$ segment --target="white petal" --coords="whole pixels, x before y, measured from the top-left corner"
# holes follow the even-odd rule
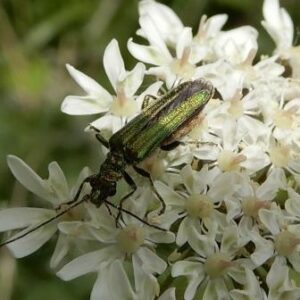
[[[160,181],[155,181],[154,184],[154,186],[157,191],[161,196],[167,205],[168,205],[180,208],[184,207],[185,200],[182,196],[177,193],[172,189]]]
[[[221,244],[221,252],[228,254],[232,257],[234,257],[235,254],[238,250],[238,231],[237,226],[233,225],[232,226],[228,226],[222,230],[224,230],[224,231]]]
[[[289,261],[292,265],[295,271],[299,273],[300,271],[300,254],[299,250],[294,251],[291,255],[290,255],[288,259],[289,259]]]
[[[64,266],[56,275],[63,280],[68,281],[80,276],[81,276],[90,272],[96,272],[102,262],[106,262],[114,260],[115,253],[114,246],[110,246],[96,251],[85,254],[73,260]]]
[[[292,45],[294,32],[292,19],[284,8],[280,8],[278,0],[265,0],[263,6],[263,14],[266,21],[263,21],[262,24],[264,26],[275,42],[278,48],[284,48],[291,47]]]
[[[105,115],[107,116],[104,116],[91,123],[91,125],[101,130],[107,130],[113,133],[114,133],[120,129],[123,125],[121,118],[110,115]]]
[[[189,278],[188,286],[186,288],[184,295],[184,299],[187,300],[193,300],[198,287],[202,281],[203,279],[203,277],[199,276],[191,276],[193,277]]]
[[[132,41],[132,38],[128,40],[127,46],[130,53],[137,59],[141,61],[149,64],[158,65],[163,65],[167,63],[168,62],[157,47],[151,46],[140,45]]]
[[[131,287],[128,277],[121,262],[118,260],[109,265],[106,264],[99,270],[97,279],[94,285],[91,295],[91,300],[101,300],[116,299],[114,300],[123,299],[136,299]]]
[[[251,49],[257,50],[258,46],[257,43],[257,39],[258,33],[256,29],[252,27],[248,26],[244,26],[222,33],[218,39],[215,45],[215,51],[219,58],[226,59],[235,64],[243,63],[247,58]]]
[[[244,290],[240,290],[236,289],[230,291],[230,294],[233,299],[234,300],[247,299],[251,299],[262,300],[266,299],[265,295],[259,284],[258,280],[255,275],[252,271],[246,268],[245,270],[246,276],[246,283],[245,288]]]
[[[185,27],[184,29],[178,38],[178,41],[176,47],[176,57],[180,59],[183,56],[185,48],[190,47],[192,43],[192,29],[189,27]]]
[[[245,147],[240,153],[240,154],[245,156],[247,159],[244,161],[240,163],[240,166],[246,169],[249,175],[262,169],[267,166],[270,162],[269,158],[268,156],[260,146],[256,145],[250,145],[252,146]]]
[[[55,204],[65,202],[69,200],[69,188],[64,174],[57,162],[51,162],[48,167],[49,173],[49,177],[48,181],[50,185],[55,190],[55,194],[56,194],[58,198]]]
[[[160,274],[165,270],[167,266],[166,262],[149,249],[144,247],[142,247],[134,254],[133,258],[134,268],[138,268],[141,267],[146,273],[151,274],[155,273],[156,274]]]
[[[13,254],[15,257],[20,258],[29,255],[37,250],[47,242],[53,235],[56,231],[57,227],[55,223],[50,223],[46,225],[45,225],[41,228],[14,242],[13,242],[7,246]],[[27,229],[26,229],[17,234],[16,237],[27,231]]]
[[[105,272],[98,272],[98,276],[96,282],[95,282],[91,293],[90,300],[103,300],[112,299],[112,297],[111,293],[113,292],[111,288],[108,288],[109,282],[107,276],[107,270],[106,268]]]
[[[207,285],[203,296],[203,300],[220,299],[230,299],[228,290],[223,279],[215,279],[214,281],[210,280]]]
[[[220,15],[215,15],[209,18],[206,23],[205,26],[206,35],[209,37],[213,37],[217,35],[226,22],[228,18],[228,15],[226,14],[218,14]]]
[[[103,62],[106,73],[115,91],[118,83],[123,76],[124,76],[126,71],[125,70],[124,62],[120,52],[119,46],[117,40],[113,39],[108,45],[105,50],[103,58]]]
[[[205,257],[206,257],[214,253],[215,245],[214,241],[214,237],[210,237],[209,235],[203,235],[198,232],[194,227],[193,227],[189,229],[189,234],[188,232],[189,239],[188,241],[194,251],[196,251],[200,256]]]
[[[157,47],[160,51],[161,55],[163,55],[167,61],[171,59],[171,55],[165,43],[161,37],[154,24],[150,17],[148,15],[144,15],[139,18],[139,22],[151,46]]]
[[[51,191],[47,183],[40,177],[23,161],[19,158],[13,155],[8,155],[7,160],[8,165],[15,178],[30,191],[42,198],[46,200],[50,200],[49,199],[52,195]]]
[[[280,217],[274,211],[265,209],[260,209],[259,212],[259,217],[261,221],[273,235],[274,235],[280,232],[279,222],[278,218]]]
[[[70,249],[68,238],[68,237],[64,236],[66,235],[60,234],[57,241],[55,249],[50,261],[50,266],[52,269],[57,268],[59,264],[65,257]]]
[[[124,82],[125,93],[128,98],[132,97],[136,92],[143,82],[145,69],[145,65],[141,63],[138,63],[134,68],[133,70],[127,73]]]
[[[256,265],[256,266],[260,266],[268,259],[273,255],[274,251],[273,243],[270,241],[263,238],[257,233],[251,233],[251,239],[252,241],[255,245],[255,250],[250,256],[252,260]]]
[[[68,71],[73,78],[81,87],[87,94],[95,97],[104,98],[106,99],[110,97],[110,94],[99,84],[93,79],[76,69],[72,66],[68,64],[67,63],[66,67]]]
[[[203,269],[203,265],[199,262],[189,261],[185,260],[187,261],[176,261],[172,267],[172,272],[171,270],[172,277],[185,276],[193,275],[194,274],[198,276],[203,278],[205,275],[205,273]]]
[[[54,210],[45,209],[39,208],[19,207],[17,208],[11,208],[0,210],[0,232],[22,228],[39,223],[54,216],[55,214]]]
[[[185,244],[188,240],[188,235],[190,222],[190,218],[189,217],[185,217],[181,222],[178,229],[176,237],[176,244],[179,246],[181,246]]]
[[[140,16],[147,15],[151,18],[156,27],[160,34],[167,43],[176,44],[178,36],[183,29],[183,25],[181,21],[171,8],[163,4],[153,1],[145,0],[147,1],[139,1],[139,12]]]
[[[285,258],[277,256],[272,264],[272,265],[268,273],[266,280],[267,283],[269,288],[274,287],[278,288],[283,285],[284,281],[286,281],[289,277],[288,275],[289,269],[286,264]]]
[[[157,230],[156,230],[151,233],[149,233],[149,239],[155,243],[173,243],[175,240],[175,234],[172,232],[164,232]]]
[[[113,297],[110,299],[132,299],[134,298],[134,294],[131,287],[128,276],[127,275],[122,264],[118,259],[117,261],[113,262],[109,269],[108,275],[109,285],[111,286],[113,293]],[[112,288],[116,285],[114,284],[117,284],[117,288]]]
[[[78,96],[70,95],[65,98],[62,103],[61,107],[61,111],[67,114],[74,115],[87,115],[96,114],[108,111],[111,105],[112,97],[110,94],[108,97],[102,97],[100,96],[96,98],[91,96]]]
[[[173,287],[174,288],[170,288],[165,291],[158,299],[159,300],[176,300],[175,295],[175,288]]]

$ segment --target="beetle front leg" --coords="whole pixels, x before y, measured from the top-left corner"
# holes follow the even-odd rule
[[[132,191],[126,195],[121,199],[118,207],[119,209],[116,219],[116,226],[118,226],[119,220],[121,217],[122,208],[123,204],[126,200],[127,199],[136,191],[137,187],[135,183],[128,173],[124,171],[123,174],[123,176],[126,182],[132,189]]]
[[[101,133],[101,131],[97,128],[90,124],[89,127],[89,128],[95,132],[95,136],[98,141],[105,147],[108,149],[109,149],[109,144],[108,140],[104,137],[103,136]]]
[[[166,206],[165,202],[156,190],[154,186],[154,184],[152,179],[150,173],[141,168],[137,167],[138,166],[133,166],[134,170],[139,174],[147,178],[149,178],[148,179],[155,194],[161,203],[162,207],[159,212],[159,215],[163,214],[165,212]]]

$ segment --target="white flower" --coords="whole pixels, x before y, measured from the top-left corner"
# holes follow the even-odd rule
[[[263,6],[263,13],[265,20],[262,21],[262,24],[265,28],[271,37],[274,41],[276,45],[275,53],[279,55],[282,59],[287,61],[289,65],[292,69],[292,77],[296,78],[300,77],[299,67],[300,63],[300,46],[293,46],[294,32],[294,25],[292,20],[290,16],[286,10],[279,5],[279,0],[265,0]]]
[[[268,286],[269,290],[268,297],[269,300],[279,300],[284,299],[295,300],[299,299],[300,295],[300,288],[296,287],[290,275],[289,269],[285,262],[281,257],[277,257],[273,263],[271,268],[266,278],[266,282]]]
[[[41,179],[28,165],[19,158],[10,154],[7,160],[10,168],[13,174],[19,182],[25,186],[28,190],[35,194],[40,198],[50,203],[53,207],[52,209],[40,208],[28,208],[30,207],[4,209],[0,211],[0,231],[5,231],[17,229],[24,229],[11,238],[19,236],[45,221],[56,216],[58,206],[73,199],[74,196],[81,182],[89,173],[88,169],[85,169],[80,173],[78,181],[74,188],[70,191],[65,177],[59,165],[55,162],[49,163],[49,179]],[[24,257],[36,251],[51,238],[56,231],[61,220],[58,219],[53,221],[24,237],[9,244],[8,247],[16,257]],[[83,209],[79,207],[78,209],[73,211],[73,215],[72,219],[80,218]],[[56,262],[52,261],[51,266],[56,265],[63,257],[62,255],[59,260],[57,257],[53,258]]]
[[[167,6],[152,0],[144,0],[139,2],[139,14],[141,17],[146,15],[150,17],[153,23],[161,36],[166,42],[167,44],[174,45],[176,44],[178,37],[182,31],[184,27],[181,21],[175,13]],[[140,36],[146,37],[146,34],[141,27],[141,29],[137,31]]]
[[[190,166],[186,166],[181,171],[181,175],[182,181],[187,191],[175,191],[161,182],[155,182],[155,187],[162,197],[168,208],[177,213],[177,218],[181,220],[177,234],[176,243],[180,246],[188,242],[192,233],[191,232],[196,228],[201,232],[207,232],[208,230],[216,232],[220,232],[222,228],[226,225],[225,217],[226,216],[216,210],[221,200],[220,197],[211,197],[211,194],[217,195],[216,194],[219,187],[215,180],[215,170],[209,171],[206,165],[199,171],[193,171]]]
[[[280,7],[278,0],[264,0],[263,9],[263,14],[265,19],[262,24],[266,29],[272,38],[275,42],[279,52],[292,46],[294,30],[292,21],[289,15],[285,9]]]
[[[185,300],[192,300],[199,286],[201,287],[203,294],[203,300],[216,299],[229,299],[229,290],[225,282],[232,284],[235,282],[242,284],[246,284],[246,278],[245,269],[251,267],[251,263],[241,260],[235,258],[235,254],[238,250],[240,246],[238,244],[238,232],[236,226],[231,226],[224,229],[224,234],[221,243],[220,250],[215,241],[215,237],[209,234],[202,235],[194,229],[192,230],[193,234],[193,239],[190,240],[191,246],[198,256],[189,258],[183,261],[179,261],[174,264],[172,268],[172,277],[183,276],[187,276],[188,280],[188,285],[185,292],[184,297]]]
[[[293,23],[288,13],[280,7],[278,0],[265,0],[263,6],[264,26],[277,45],[273,55],[264,55],[257,60],[259,49],[257,29],[247,25],[223,31],[228,15],[202,16],[197,33],[193,35],[192,28],[184,26],[176,14],[166,5],[150,0],[141,0],[139,4],[139,35],[147,41],[142,45],[128,40],[128,49],[139,61],[131,71],[127,71],[116,40],[112,40],[104,51],[103,66],[114,91],[112,95],[98,83],[67,64],[68,71],[85,92],[84,96],[67,96],[62,105],[62,111],[74,115],[101,115],[92,125],[104,131],[104,136],[115,132],[136,116],[143,106],[146,95],[158,96],[165,86],[170,90],[181,82],[202,78],[211,81],[216,91],[196,119],[185,119],[180,129],[174,127],[170,136],[189,131],[176,149],[166,152],[159,149],[161,145],[156,145],[156,151],[137,165],[129,162],[122,147],[126,147],[126,135],[118,134],[121,144],[106,150],[111,152],[106,161],[111,168],[100,167],[97,184],[92,184],[94,195],[102,191],[104,181],[115,181],[115,171],[126,179],[118,181],[117,194],[98,208],[88,202],[69,210],[58,220],[55,216],[66,209],[63,204],[73,199],[79,185],[88,174],[87,170],[83,171],[75,188],[70,191],[65,178],[57,163],[49,164],[49,179],[43,180],[18,157],[9,156],[8,164],[16,178],[29,190],[49,203],[54,208],[13,208],[0,210],[0,231],[23,229],[13,237],[18,237],[48,220],[53,221],[8,245],[15,256],[20,257],[30,254],[40,247],[59,229],[59,236],[50,266],[61,271],[56,274],[65,281],[93,272],[97,275],[91,294],[91,300],[123,299],[148,300],[202,299],[258,299],[265,300],[300,299],[300,290],[294,281],[293,274],[300,271],[300,196],[299,192],[300,174],[300,83],[300,48],[293,45]],[[187,96],[182,93],[169,105],[153,99],[154,106],[161,110],[157,115],[146,109],[140,114],[146,125],[135,134],[143,136],[144,129],[161,128],[161,115],[167,119],[169,111]],[[145,75],[152,75],[162,80],[155,82],[139,92]],[[150,174],[151,180],[136,173],[132,167],[140,167]],[[127,171],[137,188],[132,194],[125,182],[129,182]],[[164,200],[167,209],[160,215],[163,203],[157,200]],[[122,202],[122,209],[118,210],[119,199],[127,200]],[[85,200],[90,191],[84,186]],[[147,72],[143,63],[151,65]],[[141,149],[133,149],[138,155]]]
[[[122,218],[124,222],[121,228],[115,228],[115,219],[107,214],[106,208],[103,207],[98,210],[88,209],[91,216],[90,227],[90,232],[94,238],[98,240],[100,249],[92,252],[89,252],[78,257],[64,266],[58,273],[59,277],[65,280],[70,280],[90,272],[94,272],[98,273],[98,277],[93,288],[91,299],[120,299],[124,289],[127,290],[125,294],[130,295],[129,299],[138,299],[139,293],[144,293],[143,299],[151,299],[159,294],[159,286],[154,274],[160,274],[166,269],[167,265],[154,251],[155,243],[170,243],[174,241],[174,235],[169,232],[163,232],[143,224],[131,216],[124,214]],[[146,211],[146,203],[144,199],[139,198],[140,202],[133,202],[129,200],[124,204],[128,210],[142,218]],[[135,280],[133,288],[129,282],[129,274],[126,272],[129,263],[132,269]],[[123,287],[116,288],[122,276]]]
[[[70,74],[74,79],[83,89],[88,94],[85,96],[67,96],[64,100],[61,108],[63,112],[74,115],[82,115],[97,114],[105,112],[109,112],[113,114],[109,119],[102,118],[102,123],[108,122],[108,119],[111,124],[109,128],[115,131],[121,127],[121,121],[120,117],[129,117],[134,115],[138,110],[138,105],[134,96],[143,81],[145,68],[143,64],[139,63],[130,71],[125,70],[124,62],[121,55],[117,40],[112,40],[106,48],[104,52],[103,62],[106,73],[116,94],[117,95],[113,96],[95,81],[68,64],[67,68]],[[96,120],[96,123],[91,123],[96,127],[100,127]]]
[[[246,282],[244,288],[245,289],[235,289],[231,291],[230,292],[230,296],[231,296],[233,300],[238,300],[242,299],[249,300],[255,299],[260,300],[265,300],[267,299],[266,294],[262,288],[261,289],[260,284],[258,280],[252,270],[246,268],[245,270],[246,278]]]

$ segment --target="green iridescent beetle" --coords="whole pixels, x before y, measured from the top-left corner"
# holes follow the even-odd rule
[[[52,221],[56,219],[74,207],[85,201],[89,201],[99,208],[104,203],[107,207],[112,206],[120,211],[116,219],[118,220],[122,211],[133,216],[148,225],[162,230],[160,227],[146,222],[122,207],[122,203],[136,191],[137,187],[133,180],[125,170],[127,166],[131,166],[141,175],[149,178],[151,184],[153,184],[149,173],[136,165],[148,157],[159,147],[164,150],[169,150],[173,149],[180,144],[179,139],[188,133],[201,117],[201,113],[206,104],[212,96],[214,89],[211,83],[203,79],[201,79],[182,83],[148,105],[134,118],[118,131],[112,135],[108,141],[103,137],[98,129],[92,127],[96,132],[96,137],[109,151],[105,160],[101,166],[99,172],[86,178],[81,184],[73,200],[67,202],[68,208],[62,211],[52,218],[47,220],[19,236],[0,244],[0,247],[23,237]],[[122,177],[133,190],[121,199],[118,207],[106,199],[116,194],[116,184]],[[80,195],[84,185],[87,183],[91,186],[91,192],[80,199]],[[160,213],[163,213],[165,209],[165,203],[158,193],[153,188],[156,195],[161,202],[162,206]]]

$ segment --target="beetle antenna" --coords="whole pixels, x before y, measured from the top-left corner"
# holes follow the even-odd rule
[[[0,244],[0,248],[11,243],[16,241],[26,236],[44,226],[48,224],[57,219],[68,212],[72,209],[88,199],[88,197],[84,196],[81,200],[77,202],[72,204],[62,211],[58,213],[54,216],[35,226],[22,234],[18,235],[15,237],[7,240],[1,243]]]
[[[0,244],[0,248],[4,246],[14,242],[24,237],[46,225],[52,222],[68,212],[82,203],[88,200],[90,195],[86,195],[79,201],[70,205],[64,210],[60,212],[54,216],[35,226],[22,234],[18,235],[15,237],[7,240],[1,243]],[[119,207],[111,202],[107,200],[104,200],[104,203],[109,206],[112,207],[129,215],[136,219],[142,223],[150,227],[157,229],[161,231],[167,231],[167,230],[156,225],[152,224],[149,223],[141,218],[130,211],[126,209]]]

